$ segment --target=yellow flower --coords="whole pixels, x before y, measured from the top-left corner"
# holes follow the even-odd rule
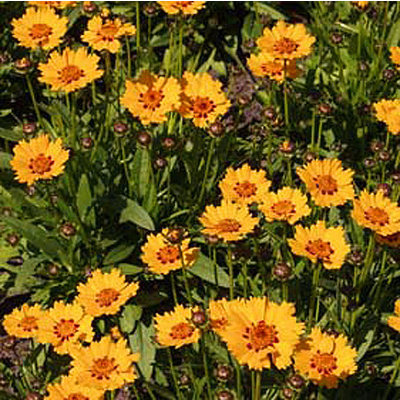
[[[212,123],[220,116],[225,114],[228,110],[231,104],[222,90],[222,85],[220,81],[215,80],[207,73],[199,73],[195,75],[190,72],[186,71],[183,76],[182,83],[183,97],[180,112],[183,117],[192,119],[195,126],[203,128]]]
[[[354,199],[354,190],[352,182],[354,171],[350,169],[343,169],[341,161],[337,159],[326,159],[324,160],[313,160],[305,166],[297,168],[297,173],[306,186],[308,191],[311,195],[316,205],[323,207],[337,206],[345,204],[349,200]]]
[[[81,385],[76,383],[76,378],[72,376],[63,376],[60,383],[53,383],[47,387],[48,395],[44,400],[103,400],[103,391],[94,388]]]
[[[225,298],[219,300],[210,300],[209,305],[208,313],[210,325],[213,331],[220,335],[225,331],[229,324],[230,311],[235,309],[236,306],[241,303],[245,299],[238,299],[229,301]]]
[[[311,211],[307,204],[307,197],[299,190],[288,187],[284,187],[276,193],[270,192],[265,195],[263,199],[263,204],[260,205],[260,209],[268,222],[272,222],[276,220],[282,220],[286,221],[290,224],[293,224],[302,218],[309,215]]]
[[[64,34],[66,33],[67,29],[68,18],[58,16],[52,8],[42,8],[36,9],[32,7],[27,9],[25,14],[19,19],[14,19],[11,23],[13,27],[13,35],[19,42],[24,47],[35,49],[39,47],[44,49],[49,50],[59,45]]]
[[[78,304],[65,304],[60,301],[55,303],[53,307],[45,312],[39,323],[39,329],[37,337],[39,342],[52,344],[56,352],[60,354],[68,354],[72,346],[81,341],[91,341],[93,337],[92,325],[93,317],[85,314],[83,308]]]
[[[204,228],[202,233],[210,235],[214,235],[226,241],[236,241],[242,239],[247,234],[252,232],[259,219],[256,217],[252,217],[247,207],[241,206],[223,199],[220,206],[207,206],[205,211],[199,219]]]
[[[379,190],[376,194],[368,192],[365,190],[360,193],[359,199],[355,199],[353,203],[354,207],[352,213],[352,217],[359,225],[372,230],[381,235],[386,236],[391,235],[400,231],[400,207],[385,196],[382,190]]]
[[[287,61],[286,66],[286,72],[285,69],[285,62],[286,61],[274,58],[270,53],[260,52],[258,55],[252,54],[248,60],[248,65],[253,74],[257,76],[262,77],[266,76],[278,82],[283,82],[285,78],[294,79],[299,75],[299,71],[294,60]]]
[[[30,307],[28,304],[23,304],[21,308],[15,310],[10,314],[9,314],[4,317],[3,326],[5,330],[9,335],[14,336],[20,338],[32,338],[37,336],[38,331],[39,327],[39,323],[43,315],[43,311],[41,310],[40,306],[36,304]]]
[[[293,304],[284,302],[281,304],[270,302],[266,297],[258,298],[253,297],[248,300],[243,301],[235,305],[235,307],[229,308],[227,328],[221,332],[221,337],[227,344],[228,349],[236,358],[241,365],[246,365],[251,369],[261,370],[265,368],[272,368],[272,365],[279,369],[288,367],[291,363],[291,357],[295,347],[304,328],[303,323],[296,322],[295,312],[295,308]]]
[[[103,70],[98,69],[99,56],[92,54],[88,54],[86,48],[82,47],[75,51],[67,48],[61,53],[55,52],[51,53],[50,57],[47,63],[40,63],[38,67],[42,74],[39,78],[39,81],[51,85],[51,90],[56,91],[63,91],[67,93],[72,92],[85,86],[103,75]]]
[[[369,2],[370,1],[352,1],[353,4],[360,9],[362,9],[362,10],[366,8],[367,6],[368,8]]]
[[[391,53],[390,57],[393,63],[399,68],[400,64],[400,47],[396,46],[392,46],[391,48],[390,46],[390,53]]]
[[[274,58],[279,59],[290,60],[305,57],[311,53],[311,47],[315,41],[315,37],[308,34],[304,25],[305,24],[289,24],[281,20],[280,19],[272,29],[266,28],[264,29],[262,37],[257,40],[257,44],[260,48],[262,52],[270,54]]]
[[[35,6],[39,8],[46,8],[50,7],[58,9],[63,9],[75,6],[77,2],[75,1],[28,1],[29,6]]]
[[[167,113],[171,112],[180,107],[180,100],[181,88],[176,78],[170,77],[158,77],[145,70],[140,75],[138,79],[131,81],[126,81],[126,89],[125,93],[121,99],[121,103],[129,110],[134,117],[138,117],[142,124],[161,123],[167,121]]]
[[[294,358],[295,360],[295,369],[319,386],[324,386],[328,388],[336,388],[340,379],[346,379],[349,375],[354,374],[357,368],[356,361],[357,352],[348,343],[347,339],[342,334],[336,337],[322,332],[319,327],[314,327],[308,338],[302,340],[296,349]]]
[[[395,135],[400,134],[400,99],[388,100],[385,99],[378,102],[373,105],[378,120],[383,122],[387,125],[389,132]]]
[[[385,235],[375,234],[375,238],[378,243],[389,246],[389,247],[398,248],[400,247],[400,232],[397,232],[392,234],[384,236]]]
[[[392,328],[399,332],[400,332],[400,299],[397,299],[395,303],[394,315],[390,316],[387,321],[388,325]]]
[[[95,317],[103,315],[112,315],[117,313],[120,309],[131,297],[135,296],[139,287],[139,283],[127,283],[124,277],[118,269],[114,268],[110,273],[104,273],[99,269],[95,270],[90,278],[84,283],[79,284],[78,289],[78,295],[76,299],[77,303],[83,306],[87,314]]]
[[[158,343],[163,346],[173,346],[177,348],[181,347],[186,344],[197,343],[200,337],[200,332],[198,328],[194,326],[192,322],[191,323],[192,312],[197,310],[194,308],[186,308],[181,305],[177,305],[171,312],[167,312],[161,315],[157,313],[154,318],[156,333],[156,338]]]
[[[226,171],[224,179],[219,183],[219,187],[222,193],[224,199],[237,203],[243,206],[261,202],[268,192],[271,182],[266,179],[264,170],[254,170],[247,164],[245,164],[236,170],[230,167]]]
[[[203,8],[205,4],[205,1],[159,1],[157,2],[165,12],[172,15],[177,14],[181,12],[185,15],[192,15],[196,14],[199,10]]]
[[[24,140],[20,141],[14,149],[14,156],[10,163],[16,175],[16,177],[20,183],[27,183],[31,185],[36,181],[40,179],[50,179],[61,174],[64,170],[64,165],[69,157],[69,152],[63,149],[60,137],[54,142],[50,142],[48,135],[42,135],[27,142]]]
[[[118,18],[112,20],[110,19],[104,20],[99,16],[95,16],[89,20],[87,29],[81,37],[82,41],[87,42],[94,50],[107,50],[114,54],[120,49],[121,45],[120,41],[118,39],[124,36],[130,36],[136,34],[136,28],[129,23],[124,23]]]
[[[199,248],[189,248],[190,239],[185,239],[179,244],[175,244],[170,242],[167,237],[169,229],[162,229],[162,233],[156,234],[158,235],[150,234],[147,238],[147,242],[141,247],[142,254],[141,258],[144,263],[148,265],[150,272],[157,274],[168,274],[170,271],[180,269],[184,266],[188,268],[192,266],[196,260],[199,252]],[[183,255],[184,261],[182,262],[181,254]]]
[[[295,236],[294,239],[288,239],[288,242],[294,254],[307,257],[309,259],[314,263],[320,261],[326,269],[337,269],[341,268],[346,256],[350,250],[350,246],[346,243],[343,227],[333,227],[327,228],[324,221],[320,221],[308,228],[304,228],[301,226],[296,226]]]
[[[75,347],[71,350],[72,362],[72,368],[70,372],[70,376],[74,377],[80,385],[93,388],[99,390],[113,390],[122,387],[124,384],[133,382],[137,376],[132,363],[139,361],[139,354],[131,352],[127,345],[126,340],[122,339],[115,342],[108,336],[104,336],[99,342],[93,342],[87,347]]]

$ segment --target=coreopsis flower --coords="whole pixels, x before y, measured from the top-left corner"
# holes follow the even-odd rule
[[[377,120],[384,122],[386,124],[389,131],[391,133],[394,135],[400,134],[400,99],[388,100],[385,99],[373,104],[373,107],[376,113]]]
[[[209,303],[208,313],[210,325],[213,331],[220,335],[225,331],[229,324],[229,320],[230,310],[234,310],[237,305],[241,303],[245,299],[226,300],[228,299],[224,298],[220,300],[211,300]]]
[[[212,123],[220,116],[225,114],[228,110],[231,104],[225,93],[222,90],[222,83],[213,79],[211,75],[206,73],[193,74],[187,70],[183,75],[182,82],[182,88],[183,92],[182,101],[182,105],[179,111],[183,117],[192,119],[195,126],[203,128]]]
[[[184,239],[179,243],[171,243],[167,236],[169,231],[168,227],[158,234],[149,234],[146,243],[141,247],[142,254],[141,258],[144,263],[148,265],[150,272],[157,274],[168,274],[170,271],[180,269],[184,267],[187,268],[191,267],[197,259],[199,252],[199,248],[189,248],[190,239]]]
[[[94,50],[107,50],[114,54],[121,48],[120,38],[124,36],[133,36],[136,32],[136,28],[129,23],[124,23],[118,18],[104,20],[99,16],[95,16],[88,21],[87,29],[81,37],[82,41],[87,42]]]
[[[84,307],[86,313],[95,317],[103,315],[112,315],[117,313],[120,309],[131,297],[135,296],[140,285],[134,282],[130,283],[126,282],[125,278],[118,269],[114,268],[108,273],[104,273],[99,269],[94,271],[86,283],[80,283],[78,287],[78,296],[75,298],[77,303]]]
[[[295,79],[299,75],[299,71],[297,68],[295,60],[288,60],[285,64],[284,60],[274,58],[270,53],[260,52],[258,55],[252,54],[248,60],[248,65],[253,74],[260,77],[268,77],[278,82],[282,82],[286,79]]]
[[[354,374],[357,368],[356,361],[357,351],[349,345],[345,336],[341,335],[330,335],[321,331],[319,327],[314,327],[311,332],[308,338],[302,340],[297,347],[294,355],[295,365],[295,369],[307,377],[315,384],[329,388],[336,388],[340,380],[344,380],[350,375]]]
[[[126,340],[122,339],[115,342],[109,336],[105,336],[98,342],[93,342],[87,347],[75,347],[71,350],[72,362],[72,368],[70,371],[70,376],[76,379],[77,383],[83,386],[105,391],[120,388],[125,384],[133,382],[137,377],[133,364],[137,362],[140,357],[139,353],[132,353],[127,344]]]
[[[293,189],[289,187],[284,187],[276,193],[272,192],[267,193],[263,198],[263,202],[259,207],[268,222],[272,222],[277,220],[286,221],[290,224],[293,224],[302,218],[307,216],[311,213],[311,209],[307,206],[307,197],[298,189]]]
[[[359,199],[355,199],[353,203],[354,207],[352,213],[352,217],[359,225],[372,230],[381,235],[386,236],[391,235],[400,231],[400,207],[394,202],[384,195],[384,191],[380,190],[376,193],[368,193],[366,189],[360,193]]]
[[[40,48],[47,50],[52,49],[60,44],[62,38],[67,30],[68,18],[59,16],[53,9],[47,7],[37,9],[31,6],[20,19],[14,19],[11,23],[13,27],[13,35],[19,42],[22,46],[33,49]]]
[[[173,15],[181,13],[185,15],[193,15],[203,8],[206,2],[204,1],[159,1],[157,2],[166,13]]]
[[[400,232],[397,232],[392,234],[384,236],[385,235],[375,234],[375,238],[378,243],[394,248],[399,248],[400,246]]]
[[[369,1],[352,1],[351,3],[355,5],[358,8],[362,10],[368,7],[369,3]]]
[[[261,37],[257,40],[257,44],[263,53],[267,53],[275,59],[290,60],[302,58],[310,54],[312,46],[316,38],[308,34],[304,25],[305,24],[289,24],[281,20],[280,19],[272,29],[265,28]]]
[[[352,180],[354,171],[350,169],[343,169],[341,161],[337,159],[326,159],[324,160],[313,160],[305,166],[297,168],[297,173],[301,179],[305,184],[307,189],[316,205],[323,207],[337,206],[345,204],[349,200],[354,199],[354,190]]]
[[[320,261],[326,269],[340,269],[344,261],[346,256],[350,251],[350,246],[346,242],[343,227],[331,227],[327,228],[325,221],[319,221],[309,228],[305,228],[299,225],[295,227],[295,234],[294,239],[288,239],[288,242],[293,253],[297,255],[306,257],[314,263]]]
[[[43,316],[43,312],[39,305],[36,304],[30,307],[28,304],[23,304],[21,308],[15,309],[9,314],[4,317],[3,326],[5,330],[9,335],[14,336],[20,338],[33,338],[37,336],[40,321]]]
[[[63,376],[60,383],[54,383],[46,387],[48,394],[43,400],[103,400],[104,391],[96,389],[92,387],[87,387],[77,383],[75,377],[71,376]]]
[[[81,341],[91,341],[94,335],[91,324],[93,320],[92,316],[85,314],[83,308],[78,303],[66,304],[60,301],[55,303],[51,309],[45,311],[39,323],[39,330],[37,336],[38,341],[42,343],[48,343],[53,345],[56,352],[60,354],[68,354],[72,347]]]
[[[62,142],[60,138],[53,142],[50,141],[48,135],[43,135],[32,139],[28,142],[24,140],[20,141],[14,148],[14,156],[10,163],[16,175],[17,180],[21,183],[27,183],[31,185],[36,181],[42,179],[50,179],[61,174],[64,170],[65,164],[69,157],[69,152],[62,147]]]
[[[262,199],[266,196],[271,185],[270,181],[266,179],[264,170],[253,170],[247,163],[236,169],[229,167],[226,171],[225,176],[219,184],[219,187],[222,193],[224,199],[237,203],[244,206],[254,203],[261,203]]]
[[[394,313],[395,314],[388,317],[387,322],[389,326],[399,332],[400,332],[400,299],[397,299],[395,303]]]
[[[28,1],[28,5],[33,6],[40,8],[50,8],[48,7],[59,9],[63,9],[73,7],[75,6],[77,2],[75,1]]]
[[[178,348],[186,344],[197,343],[200,337],[200,330],[191,322],[192,313],[197,309],[190,307],[185,308],[181,305],[177,305],[171,312],[167,312],[163,314],[156,314],[154,318],[156,334],[156,339],[159,344],[163,346],[171,346]]]
[[[400,67],[400,47],[396,46],[392,46],[391,48],[390,46],[390,57],[392,62],[396,65],[397,69],[399,69]]]
[[[256,217],[252,217],[247,207],[236,204],[226,200],[222,200],[221,205],[217,206],[207,206],[205,211],[199,219],[204,228],[202,233],[209,235],[215,236],[226,241],[235,241],[240,240],[247,234],[253,232],[254,227],[260,220]]]
[[[236,306],[229,309],[228,318],[228,327],[220,333],[222,338],[227,344],[228,349],[235,357],[241,365],[246,365],[251,369],[261,370],[265,368],[272,368],[272,365],[279,369],[288,367],[291,363],[291,357],[295,347],[304,329],[304,324],[296,321],[294,304],[285,302],[278,304],[270,301],[265,297],[257,298],[253,297],[237,304]]]
[[[179,83],[176,78],[170,77],[159,77],[146,70],[140,74],[139,78],[131,81],[126,81],[126,90],[121,99],[121,103],[129,110],[134,117],[138,117],[142,124],[161,123],[167,121],[167,114],[179,108],[181,104],[180,98],[181,92],[181,88]]]
[[[87,49],[82,47],[77,50],[66,48],[61,54],[55,51],[51,53],[47,63],[40,63],[38,67],[42,75],[38,78],[40,82],[50,85],[52,91],[62,91],[68,93],[84,87],[104,74],[102,69],[98,69],[98,65],[99,57],[94,54],[88,54]]]

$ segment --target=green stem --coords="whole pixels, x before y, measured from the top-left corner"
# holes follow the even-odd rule
[[[322,133],[323,124],[323,120],[324,119],[320,118],[319,123],[318,133],[317,148],[317,154],[319,155],[321,143]]]
[[[229,294],[230,300],[233,300],[234,296],[234,284],[233,269],[232,250],[230,244],[228,244],[227,251],[227,262],[229,273]]]
[[[180,18],[179,21],[179,46],[178,65],[178,75],[179,79],[182,75],[183,69],[183,32],[184,24],[182,18]]]
[[[314,319],[315,309],[314,311],[316,300],[319,282],[320,272],[321,268],[320,263],[317,263],[314,267],[313,273],[312,284],[312,291],[309,308],[308,325],[309,330],[313,325]]]
[[[193,304],[193,299],[190,290],[190,288],[187,277],[187,272],[185,268],[182,269],[182,274],[184,282],[185,289],[189,302],[192,307]]]
[[[125,38],[125,39],[127,55],[127,76],[129,80],[131,77],[132,68],[131,65],[131,55],[130,42],[128,37]]]
[[[171,285],[173,297],[174,303],[176,305],[178,304],[178,300],[177,295],[176,286],[174,273],[173,270],[170,274]]]
[[[26,74],[26,79],[28,88],[31,98],[35,112],[38,122],[42,129],[44,129],[41,116],[38,105],[33,88],[31,80],[29,74]]]
[[[248,271],[247,264],[246,260],[244,261],[243,262],[243,266],[242,270],[244,283],[243,287],[244,295],[245,299],[247,297],[247,293],[248,279]]]
[[[141,30],[140,27],[140,2],[138,1],[136,1],[136,38],[137,56],[138,56],[137,59],[139,59],[140,53],[141,52],[140,35]]]
[[[260,400],[261,398],[261,379],[262,371],[256,371],[255,386],[255,392],[253,396],[254,400]]]
[[[202,353],[203,365],[206,381],[207,390],[208,398],[209,400],[213,400],[211,385],[209,374],[207,358],[206,351],[205,341],[204,337],[204,333],[203,331],[201,342],[201,349]]]
[[[205,171],[203,180],[199,197],[198,202],[198,203],[201,207],[202,203],[204,194],[208,176],[211,162],[211,159],[214,151],[215,145],[215,139],[211,137],[211,142],[208,149],[208,154],[206,162]]]
[[[175,388],[176,393],[178,400],[180,400],[182,399],[181,392],[179,387],[176,373],[175,368],[173,364],[172,355],[170,348],[167,348],[168,357],[172,376]]]
[[[289,109],[288,105],[287,86],[287,81],[286,77],[287,73],[287,62],[285,59],[284,64],[284,109],[285,123],[285,127],[286,133],[288,133],[289,127]]]
[[[316,110],[314,107],[312,115],[311,137],[311,151],[314,152],[315,150],[315,132],[316,114]]]
[[[384,396],[382,400],[387,400],[397,376],[398,373],[400,369],[400,357],[398,357],[396,361],[392,375],[388,385],[387,386]]]
[[[132,198],[133,195],[132,190],[131,180],[128,167],[126,160],[126,153],[123,141],[122,142],[122,138],[119,138],[118,141],[120,145],[122,158],[121,163],[122,161],[128,188],[128,192],[129,198]]]

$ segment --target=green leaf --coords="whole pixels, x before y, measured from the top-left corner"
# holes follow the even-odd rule
[[[11,162],[12,156],[12,155],[8,153],[2,152],[0,152],[0,169],[11,169],[10,160]]]
[[[14,130],[8,129],[0,128],[0,137],[7,140],[14,141],[18,141],[24,138],[21,130],[19,129],[12,129]]]
[[[83,174],[81,177],[78,189],[76,202],[77,204],[79,214],[82,220],[86,222],[87,219],[93,227],[95,217],[94,210],[88,213],[88,211],[92,204],[92,195],[90,190],[90,186],[88,178],[86,174]]]
[[[119,325],[122,331],[123,332],[128,334],[132,332],[135,326],[135,322],[139,320],[142,314],[142,308],[138,306],[134,305],[129,305],[125,306],[121,316],[119,320]]]
[[[138,148],[134,156],[132,169],[133,177],[138,198],[143,198],[148,190],[148,186],[150,182],[151,172],[151,161],[148,149]]]
[[[214,265],[213,261],[204,255],[205,254],[200,253],[198,258],[194,265],[187,271],[207,282],[211,283],[220,287],[229,288],[229,277],[227,273],[218,265]]]
[[[148,328],[144,323],[139,323],[133,335],[129,335],[129,341],[132,351],[140,353],[140,360],[137,364],[145,380],[149,380],[151,377],[153,369],[153,363],[155,359],[156,348],[151,338],[154,336],[154,328],[151,324]]]
[[[113,249],[108,253],[104,259],[103,263],[104,265],[108,265],[116,263],[125,259],[132,253],[135,247],[135,245],[131,245],[121,244]]]
[[[152,231],[155,229],[154,224],[151,218],[145,209],[133,200],[127,199],[127,206],[122,210],[119,222],[122,223],[129,221],[141,227]]]
[[[134,265],[123,263],[119,264],[118,263],[118,267],[124,275],[136,275],[142,272],[143,272],[143,267],[141,267]]]

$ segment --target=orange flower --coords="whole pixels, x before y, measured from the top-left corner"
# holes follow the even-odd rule
[[[192,15],[196,14],[199,10],[203,8],[205,4],[205,1],[159,1],[157,2],[166,13],[173,15],[180,13],[187,15]]]

